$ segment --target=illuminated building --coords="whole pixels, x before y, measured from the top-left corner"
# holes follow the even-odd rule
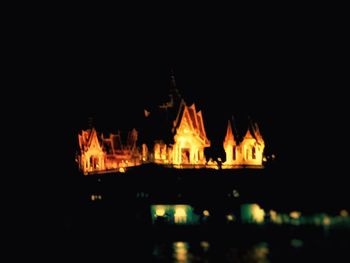
[[[220,157],[215,162],[211,159],[207,160],[204,152],[205,148],[211,147],[211,143],[206,133],[202,111],[197,109],[195,103],[188,105],[181,96],[176,86],[174,74],[171,72],[169,100],[153,109],[144,109],[144,122],[141,129],[141,135],[147,134],[142,137],[138,148],[137,146],[138,132],[134,129],[129,132],[126,144],[122,144],[120,132],[116,134],[111,134],[105,138],[103,134],[99,135],[94,128],[83,130],[79,136],[80,152],[77,157],[80,169],[86,174],[114,170],[125,172],[127,167],[140,165],[146,163],[154,163],[175,168],[202,168],[229,169],[247,167],[262,168],[263,156],[265,144],[257,124],[250,120],[243,136],[237,133],[235,123],[228,122],[227,130],[223,145],[226,155],[226,160],[223,164]]]
[[[87,130],[83,130],[78,136],[80,152],[77,157],[77,161],[79,165],[80,170],[84,172],[84,174],[115,169],[124,169],[129,166],[141,165],[141,154],[136,144],[138,135],[136,130],[134,129],[128,133],[127,141],[125,145],[122,143],[120,131],[116,134],[111,134],[106,139],[103,134],[99,135],[95,129],[95,127]]]
[[[185,100],[181,100],[177,116],[173,124],[172,131],[174,135],[174,143],[169,145],[165,144],[161,141],[156,142],[154,146],[154,159],[156,163],[166,163],[183,166],[187,165],[206,164],[206,159],[204,155],[204,148],[210,146],[210,142],[206,136],[206,133],[204,127],[203,119],[201,111],[196,112],[195,103],[188,107],[184,101]]]
[[[226,161],[223,166],[223,168],[232,168],[235,166],[262,166],[264,147],[265,149],[265,144],[257,124],[250,121],[248,128],[245,134],[241,140],[240,139],[237,132],[233,132],[232,126],[230,121],[228,121],[226,136],[223,144],[226,155]]]

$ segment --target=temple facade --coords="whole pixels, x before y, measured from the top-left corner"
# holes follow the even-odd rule
[[[90,173],[94,173],[109,170],[118,170],[121,172],[125,171],[125,167],[140,165],[141,163],[142,154],[136,145],[138,135],[136,130],[134,129],[128,133],[126,145],[122,143],[120,131],[116,134],[111,134],[105,138],[103,134],[99,135],[95,129],[95,127],[87,130],[83,130],[78,136],[80,152],[77,156],[77,160],[80,170],[85,174]]]
[[[173,136],[173,144],[166,144],[161,140],[154,143],[154,161],[157,163],[165,163],[179,166],[194,165],[203,165],[207,162],[204,153],[204,148],[209,147],[210,143],[206,135],[203,119],[201,111],[196,110],[195,104],[188,106],[182,98],[179,107],[178,112],[171,129]]]
[[[227,132],[224,140],[223,145],[226,155],[226,160],[223,165],[223,168],[232,168],[235,166],[262,166],[265,144],[257,124],[255,123],[253,124],[250,122],[247,130],[243,138],[240,141],[237,135],[235,136],[233,131],[232,126],[230,121],[228,121]]]

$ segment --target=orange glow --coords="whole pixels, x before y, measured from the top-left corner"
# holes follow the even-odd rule
[[[298,219],[301,215],[301,213],[297,211],[293,211],[290,213],[290,217],[294,219]]]
[[[330,225],[331,221],[329,217],[327,216],[326,215],[323,219],[323,224],[327,226]]]
[[[173,245],[173,251],[174,249],[173,256],[175,260],[174,262],[189,262],[188,251],[188,244],[184,242],[175,242]]]
[[[260,206],[256,204],[253,204],[252,207],[252,215],[254,220],[258,223],[260,223],[264,222],[264,218],[265,214],[264,210],[260,208]]]
[[[186,223],[187,219],[187,215],[184,207],[182,206],[176,206],[175,209],[174,219],[175,223]]]
[[[121,134],[111,134],[105,138],[103,134],[98,134],[95,128],[84,130],[78,136],[80,150],[80,154],[77,157],[77,161],[81,170],[83,171],[85,175],[102,171],[111,170],[118,170],[121,172],[125,172],[125,167],[140,165],[142,156],[147,149],[145,148],[142,149],[142,154],[136,146],[136,143],[138,135],[137,131],[134,129],[128,133],[127,142],[124,146],[121,140]]]
[[[277,212],[273,210],[270,210],[270,215],[271,221],[275,222],[276,220],[277,222]]]
[[[349,215],[347,210],[344,209],[340,211],[340,215],[343,217],[347,217]]]
[[[208,210],[204,210],[203,213],[204,216],[209,216],[210,214]]]
[[[157,207],[156,210],[156,215],[159,216],[164,216],[165,214],[165,208],[163,207]]]
[[[157,138],[152,144],[147,146],[146,143],[137,145],[138,137],[138,132],[134,129],[128,132],[125,142],[121,141],[123,137],[120,132],[106,136],[93,128],[81,131],[78,136],[79,146],[79,152],[75,157],[81,171],[86,175],[96,173],[102,173],[106,171],[118,171],[123,173],[127,171],[128,167],[137,166],[142,164],[151,162],[175,168],[196,168],[227,169],[247,167],[259,168],[263,168],[263,161],[266,162],[268,158],[263,157],[265,144],[257,123],[250,122],[245,134],[237,134],[234,123],[228,122],[226,134],[223,144],[226,156],[226,160],[224,163],[219,156],[216,160],[211,159],[207,162],[204,152],[205,148],[210,147],[211,143],[206,134],[202,112],[197,110],[195,104],[188,106],[180,96],[176,101],[172,94],[171,101],[159,106],[159,108],[167,110],[174,108],[171,112],[175,113],[178,106],[176,118],[172,119],[170,124],[171,128],[172,143],[168,135],[163,138]],[[145,118],[151,119],[149,110],[144,109]],[[238,191],[234,196],[239,197]],[[167,115],[170,119],[171,114]],[[158,128],[162,129],[162,125]]]
[[[223,144],[226,155],[226,160],[222,167],[228,169],[245,165],[249,165],[262,167],[262,163],[264,159],[263,152],[264,152],[265,144],[257,124],[250,123],[250,125],[242,141],[240,143],[235,136],[233,132],[232,126],[230,121],[228,121],[227,132]]]

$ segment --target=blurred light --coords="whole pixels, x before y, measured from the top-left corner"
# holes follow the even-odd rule
[[[233,192],[233,196],[236,198],[238,198],[240,195],[238,191],[234,189]]]
[[[204,216],[209,216],[210,214],[208,210],[204,210],[203,213]]]
[[[230,221],[234,221],[234,216],[231,214],[230,214],[226,216],[227,220]]]
[[[182,207],[177,207],[175,208],[174,219],[175,223],[186,223],[187,216],[184,208]]]
[[[174,242],[173,245],[173,257],[176,261],[173,262],[188,262],[188,244],[184,242]]]
[[[208,250],[210,246],[209,242],[205,241],[201,241],[200,244],[201,248],[202,247],[204,251],[207,251]]]
[[[343,217],[347,217],[349,215],[347,210],[344,209],[340,211],[340,215]]]
[[[273,210],[270,210],[270,217],[272,221],[276,221],[277,219],[277,212]]]
[[[156,215],[159,216],[164,216],[165,215],[165,211],[164,207],[157,207],[156,210]]]
[[[324,216],[323,223],[323,224],[327,226],[330,225],[331,222],[329,217],[327,215],[325,218]]]
[[[119,170],[120,173],[125,173],[125,169],[122,167],[120,167]]]
[[[297,211],[293,211],[290,213],[290,217],[294,219],[298,219],[300,217],[301,213]]]
[[[259,205],[255,204],[253,204],[252,207],[252,215],[254,220],[259,223],[262,223],[264,220],[265,213],[263,209],[261,209]]]

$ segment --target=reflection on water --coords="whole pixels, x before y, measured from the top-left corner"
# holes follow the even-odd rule
[[[174,242],[173,245],[173,256],[174,262],[178,262],[185,263],[190,262],[191,254],[188,253],[188,243],[186,242]]]
[[[154,244],[153,257],[156,262],[172,262],[177,263],[200,262],[231,262],[254,263],[269,263],[269,248],[267,243],[263,242],[247,247],[226,247],[211,249],[211,245],[208,241],[190,242],[177,241],[164,244]]]

